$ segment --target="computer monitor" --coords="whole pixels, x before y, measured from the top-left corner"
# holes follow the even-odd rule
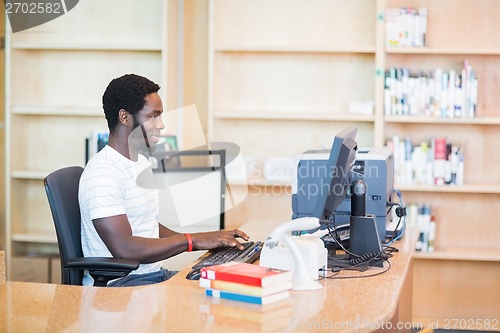
[[[327,169],[321,183],[327,185],[323,187],[318,194],[314,211],[314,217],[316,217],[321,221],[332,221],[336,210],[344,199],[349,187],[350,175],[352,167],[355,161],[357,149],[357,142],[354,140],[357,132],[357,127],[348,127],[335,135],[332,145],[328,161],[326,165]]]

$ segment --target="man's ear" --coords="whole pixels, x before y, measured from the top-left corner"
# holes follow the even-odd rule
[[[118,119],[121,124],[127,127],[131,126],[133,124],[133,120],[131,114],[129,113],[124,109],[120,109],[119,112]]]

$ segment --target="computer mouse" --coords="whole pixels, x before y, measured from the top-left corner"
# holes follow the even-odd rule
[[[186,279],[191,280],[199,280],[201,275],[201,269],[197,268],[192,270],[186,275]]]

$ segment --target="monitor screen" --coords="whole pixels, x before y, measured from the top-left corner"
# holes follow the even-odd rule
[[[344,199],[346,195],[349,185],[351,169],[355,161],[357,149],[357,143],[355,140],[357,129],[356,127],[348,127],[335,135],[332,145],[328,161],[326,165],[327,170],[324,174],[322,184],[328,184],[318,194],[314,211],[314,216],[322,220],[332,220],[333,214]]]

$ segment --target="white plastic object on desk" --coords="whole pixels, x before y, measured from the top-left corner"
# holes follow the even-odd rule
[[[327,251],[322,241],[319,237],[314,235],[294,236],[290,235],[292,231],[302,231],[315,229],[320,226],[318,218],[306,217],[293,220],[280,225],[273,230],[265,242],[265,246],[262,250],[260,258],[260,265],[271,268],[291,270],[294,271],[293,290],[312,290],[321,289],[322,285],[314,280],[318,279],[318,272],[320,268],[326,268],[327,258]]]

